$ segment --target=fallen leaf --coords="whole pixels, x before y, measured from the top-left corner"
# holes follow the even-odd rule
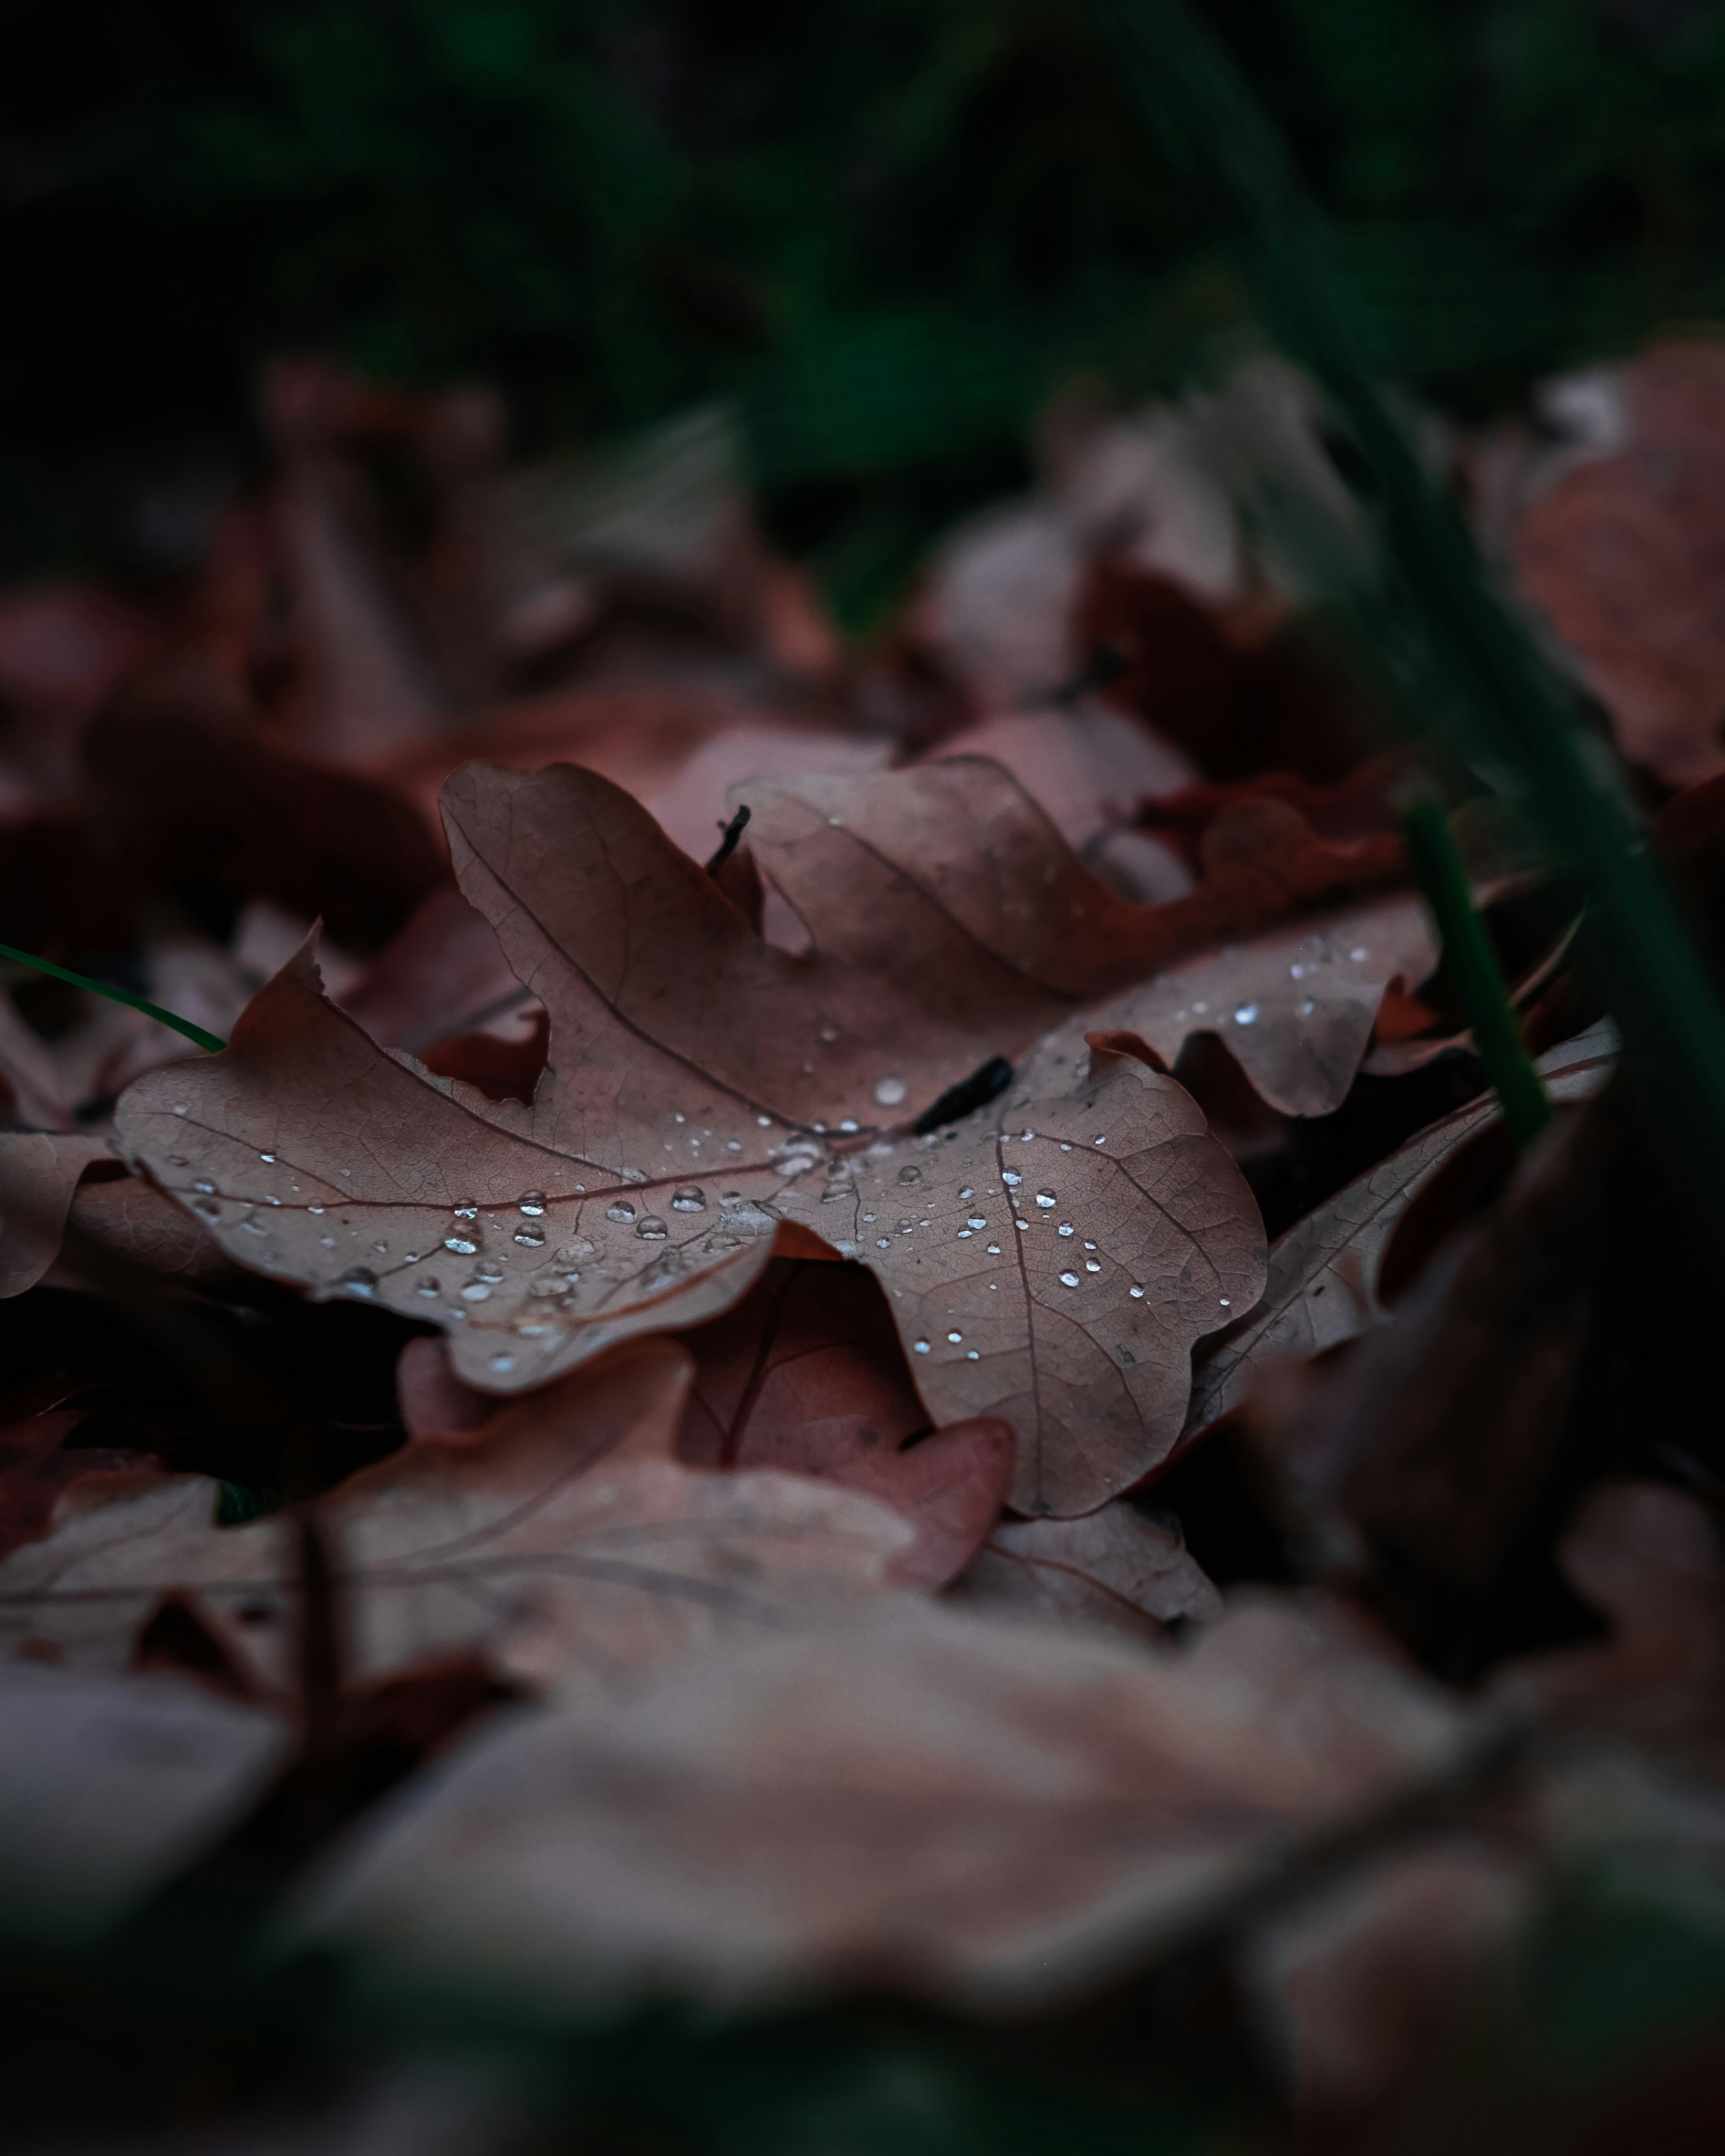
[[[1009,1426],[986,1417],[931,1430],[880,1288],[860,1266],[778,1260],[733,1309],[682,1336],[696,1362],[695,1377],[678,1440],[678,1456],[687,1464],[728,1468],[770,1467],[829,1480],[878,1497],[912,1522],[917,1538],[894,1566],[898,1584],[935,1589],[947,1584],[969,1563],[995,1522],[1013,1479],[1014,1440]]]
[[[101,1137],[11,1132],[0,1133],[0,1296],[17,1296],[40,1280],[59,1253],[69,1209],[80,1180],[94,1164],[113,1159],[107,1142]]]
[[[736,795],[750,808],[749,845],[766,876],[787,898],[824,953],[874,971],[890,964],[907,886],[939,909],[967,937],[1050,1000],[1086,1003],[1262,927],[1296,907],[1384,879],[1399,862],[1399,842],[1320,840],[1296,808],[1273,800],[1246,803],[1214,821],[1202,839],[1203,880],[1189,895],[1148,907],[1124,900],[1080,862],[1007,772],[981,759],[950,757],[875,778],[801,778],[783,787],[743,786]],[[1408,963],[1435,963],[1425,940]],[[1239,954],[1224,952],[1220,964],[1240,972]],[[1420,917],[1414,901],[1397,902],[1411,920]]]
[[[157,1676],[105,1677],[9,1663],[0,1665],[0,1707],[8,1734],[6,1772],[0,1779],[0,1881],[10,1920],[59,1944],[94,1939],[107,1931],[243,1814],[285,1758],[288,1729],[280,1717],[218,1699],[178,1679]]]
[[[28,1542],[39,1539],[49,1531],[54,1508],[62,1491],[86,1474],[131,1471],[151,1464],[146,1455],[133,1450],[68,1446],[67,1440],[83,1419],[80,1409],[49,1409],[0,1427],[0,1558]]]
[[[1725,346],[1701,338],[1659,344],[1588,383],[1592,396],[1612,405],[1616,424],[1598,448],[1564,452],[1554,465],[1536,461],[1509,519],[1509,544],[1518,584],[1574,654],[1610,714],[1623,752],[1671,785],[1688,785],[1725,770],[1720,726],[1725,711],[1725,625],[1717,598],[1725,529],[1719,506],[1725,476]]]
[[[1079,1519],[1004,1522],[954,1589],[954,1599],[993,1609],[1004,1607],[1087,1631],[1117,1632],[1133,1638],[1159,1638],[1175,1621],[1210,1621],[1221,1615],[1221,1597],[1187,1550],[1178,1528],[1150,1519],[1126,1501],[1117,1501]]]
[[[351,1679],[365,1683],[434,1660],[483,1652],[496,1666],[552,1690],[614,1689],[654,1661],[732,1628],[775,1630],[797,1604],[823,1605],[880,1591],[914,1532],[896,1513],[860,1492],[766,1471],[717,1476],[679,1466],[670,1455],[692,1367],[672,1342],[640,1342],[586,1376],[578,1393],[541,1394],[499,1410],[481,1439],[423,1440],[346,1481],[320,1507],[351,1635]],[[263,1698],[287,1688],[299,1594],[290,1523],[274,1517],[231,1529],[215,1525],[217,1486],[202,1476],[87,1477],[60,1503],[52,1532],[0,1563],[0,1634],[12,1654],[111,1672],[128,1666],[141,1630],[167,1595],[191,1595],[212,1635]]]
[[[1171,1443],[1184,1412],[1190,1345],[1259,1288],[1258,1219],[1248,1190],[1183,1091],[1139,1064],[1116,1056],[932,1135],[845,1148],[846,1137],[931,1104],[1044,1006],[1005,965],[988,966],[937,899],[900,879],[896,971],[868,975],[824,956],[798,960],[760,942],[726,899],[615,788],[568,767],[526,778],[476,766],[450,783],[450,834],[465,891],[496,927],[511,963],[552,1014],[551,1058],[531,1108],[492,1101],[384,1054],[322,999],[307,956],[253,1002],[223,1058],[180,1065],[134,1087],[119,1112],[126,1156],[202,1217],[230,1256],[252,1269],[444,1324],[462,1378],[490,1392],[540,1384],[630,1333],[693,1325],[746,1292],[790,1223],[880,1272],[937,1422],[1000,1414],[1019,1433],[1021,1510],[1083,1512],[1137,1478]]]
[[[1467,1725],[1456,1711],[1321,1609],[1264,1600],[1236,1608],[1192,1650],[1147,1656],[1138,1648],[931,1605],[879,1611],[874,1622],[746,1646],[668,1668],[637,1697],[608,1712],[506,1712],[359,1831],[292,1918],[295,1933],[362,1949],[398,1969],[444,1969],[587,2002],[673,1990],[740,2002],[880,1984],[1002,2010],[1060,1998],[1122,1970],[1284,1840],[1362,1806],[1446,1758]]]
[[[1488,1095],[1433,1124],[1296,1223],[1271,1246],[1266,1291],[1255,1308],[1211,1344],[1199,1363],[1188,1426],[1195,1432],[1238,1407],[1263,1364],[1283,1357],[1313,1358],[1379,1326],[1389,1316],[1385,1260],[1404,1220],[1440,1182],[1450,1186],[1474,1156],[1478,1172],[1450,1194],[1461,1212],[1509,1163],[1496,1100]],[[1600,1091],[1615,1065],[1615,1030],[1605,1024],[1537,1060],[1550,1096],[1558,1102],[1577,1103]],[[1411,1254],[1404,1254],[1402,1286],[1413,1276]],[[1458,1211],[1449,1210],[1441,1225],[1452,1225]],[[1421,1240],[1428,1251],[1435,1235]]]

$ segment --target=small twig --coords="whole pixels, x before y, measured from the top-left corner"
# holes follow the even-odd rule
[[[111,983],[99,981],[1,942],[0,957],[22,963],[68,983],[136,1009],[175,1030],[208,1052],[219,1054],[226,1050],[228,1042],[147,999]]]
[[[1414,877],[1439,929],[1444,964],[1482,1064],[1517,1145],[1528,1146],[1549,1127],[1553,1113],[1543,1082],[1527,1050],[1520,1024],[1481,915],[1472,901],[1466,871],[1442,803],[1435,795],[1422,789],[1404,799],[1399,813]]]
[[[706,872],[710,875],[716,875],[734,852],[751,816],[751,808],[746,804],[738,808],[728,824],[723,826],[721,843],[706,865]]]

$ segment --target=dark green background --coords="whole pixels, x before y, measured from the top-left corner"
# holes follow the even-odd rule
[[[0,570],[13,575],[81,561],[141,571],[171,567],[193,542],[200,503],[248,464],[256,363],[282,346],[324,342],[387,378],[482,377],[507,392],[524,450],[617,434],[704,395],[735,395],[773,528],[818,566],[856,619],[939,523],[1021,475],[1024,423],[1052,380],[1084,363],[1136,391],[1167,385],[1240,311],[1214,208],[1163,167],[1075,0],[30,0],[0,5],[7,333],[0,341]],[[1224,33],[1343,231],[1386,365],[1425,393],[1464,412],[1502,407],[1549,367],[1621,348],[1656,326],[1725,313],[1725,8],[1709,0],[1211,0],[1202,12]]]

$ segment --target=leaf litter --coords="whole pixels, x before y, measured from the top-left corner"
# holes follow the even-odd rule
[[[1496,839],[1473,855],[1476,894],[1545,904],[1512,966],[1558,1127],[1517,1163],[1458,1015],[1393,819],[1400,772],[1210,464],[1219,407],[1050,423],[1038,495],[956,536],[891,638],[848,658],[803,579],[762,538],[711,414],[595,480],[507,472],[485,399],[380,392],[319,363],[279,372],[268,401],[275,478],[219,527],[196,588],[155,611],[90,588],[54,600],[95,626],[88,672],[56,703],[28,670],[34,613],[0,608],[0,670],[19,685],[0,892],[17,944],[152,995],[231,1041],[196,1058],[136,1014],[10,974],[0,1006],[0,1204],[9,1328],[0,1343],[0,1675],[18,1741],[0,1776],[7,1891],[34,1936],[111,1944],[243,1908],[254,1967],[330,1952],[378,1994],[449,2009],[481,1988],[581,2017],[670,1999],[845,2016],[865,1996],[1024,2051],[1069,2097],[1123,2086],[1106,2030],[1131,2029],[1132,2102],[1228,2030],[1226,2055],[1263,2145],[1403,2146],[1435,2086],[1465,2133],[1491,1974],[1634,1876],[1638,1908],[1725,1956],[1707,1912],[1725,1873],[1717,1515],[1725,1461],[1707,1418],[1709,1256],[1656,1163],[1562,895]],[[1503,439],[1473,451],[1481,514],[1609,706],[1625,751],[1674,785],[1714,771],[1704,501],[1660,490],[1658,459],[1712,430],[1715,356],[1682,346],[1628,362],[1609,390],[1630,432],[1578,439],[1544,470]],[[1660,827],[1708,905],[1718,803],[1691,783]],[[379,511],[378,456],[421,474],[433,536],[414,542]],[[1649,1838],[1681,1856],[1681,1881],[1634,1871]]]

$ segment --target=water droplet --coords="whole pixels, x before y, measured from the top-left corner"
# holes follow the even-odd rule
[[[475,1280],[465,1283],[458,1291],[466,1301],[476,1302],[489,1299],[493,1291],[492,1284],[483,1281]]]
[[[189,1112],[188,1104],[183,1103],[173,1104],[172,1112],[178,1116],[187,1116]]]
[[[309,1214],[315,1216],[320,1216],[323,1214],[326,1209],[322,1204],[311,1204],[306,1209]]]
[[[1233,1014],[1235,1024],[1245,1026],[1255,1024],[1258,1016],[1258,1008],[1255,1004],[1247,1004],[1238,1007]]]
[[[503,1281],[505,1275],[500,1265],[493,1261],[486,1261],[475,1267],[475,1278],[495,1283]]]
[[[988,1225],[986,1216],[974,1215],[968,1217],[968,1226],[973,1229],[981,1229]]]
[[[536,1225],[523,1226],[515,1232],[513,1239],[517,1245],[535,1248],[542,1247],[547,1239],[544,1229]]]
[[[1020,1142],[1029,1142],[1034,1140],[1037,1135],[1034,1130],[1027,1128],[1020,1133]]]
[[[259,1156],[260,1161],[266,1163],[275,1163],[277,1157],[272,1152],[261,1152]]]
[[[403,1263],[410,1265],[418,1263],[422,1254],[413,1251],[404,1253]]]
[[[647,1179],[644,1171],[638,1167],[624,1166],[619,1171],[621,1179],[627,1183],[639,1183]]]
[[[1364,963],[1368,959],[1369,955],[1368,951],[1365,947],[1356,947],[1349,952],[1350,959],[1355,963]]]
[[[1305,968],[1301,963],[1292,963],[1289,969],[1291,978],[1296,980],[1304,978]]]
[[[873,1090],[873,1097],[878,1105],[889,1107],[901,1104],[906,1097],[907,1088],[903,1078],[890,1074],[878,1081]]]
[[[876,1238],[876,1247],[884,1250],[890,1247],[890,1239],[885,1237]]]
[[[930,1342],[926,1339],[919,1339],[913,1342],[913,1351],[920,1354],[927,1354],[931,1352]]]
[[[1094,1251],[1098,1245],[1092,1240],[1086,1240],[1082,1246],[1088,1251]]]
[[[374,1271],[364,1267],[354,1267],[341,1275],[338,1285],[349,1293],[360,1297],[369,1297],[374,1294],[377,1285],[377,1277]]]
[[[1095,1260],[1086,1260],[1086,1271],[1092,1273],[1099,1273],[1102,1269],[1101,1263]]]
[[[912,1164],[903,1168],[899,1171],[897,1180],[901,1185],[908,1186],[920,1183],[922,1179],[922,1170]]]
[[[1021,1184],[1023,1178],[1019,1172],[1012,1170],[1005,1170],[1003,1173],[1003,1182],[1008,1188],[1016,1188]]]
[[[1063,1271],[1059,1276],[1061,1283],[1070,1288],[1076,1288],[1080,1283],[1080,1276],[1072,1271]]]
[[[202,1177],[194,1180],[193,1186],[195,1192],[206,1194],[213,1194],[217,1187],[213,1181]]]
[[[818,1028],[818,1037],[823,1043],[829,1045],[836,1041],[839,1036],[838,1028],[829,1023],[824,1023]]]
[[[375,1240],[371,1246],[374,1254],[387,1255],[389,1246],[387,1240]]]
[[[824,1157],[822,1147],[812,1137],[798,1137],[787,1141],[769,1157],[769,1164],[774,1172],[783,1178],[793,1178],[819,1166]]]
[[[613,1201],[607,1208],[606,1217],[613,1222],[624,1224],[634,1222],[636,1216],[636,1209],[631,1201],[619,1199]]]
[[[1057,1231],[1061,1237],[1070,1237],[1074,1234],[1075,1230],[1072,1224],[1066,1222],[1059,1224]]]
[[[523,1194],[517,1201],[518,1210],[524,1215],[536,1217],[542,1215],[546,1209],[545,1193],[539,1191],[531,1191]]]
[[[667,1224],[661,1217],[650,1215],[643,1219],[637,1226],[636,1232],[638,1238],[654,1240],[665,1240],[668,1234]]]
[[[706,1202],[702,1188],[694,1186],[685,1186],[675,1190],[670,1201],[672,1209],[682,1212],[694,1212],[706,1209]]]
[[[1092,1142],[1094,1147],[1105,1147],[1106,1141],[1106,1134],[1100,1134],[1094,1137]]]
[[[947,1336],[948,1342],[954,1344],[959,1343],[963,1337],[962,1332],[957,1330],[950,1330]]]
[[[1060,1149],[1064,1152],[1070,1152],[1073,1151],[1073,1145],[1069,1142],[1062,1142]]]
[[[597,1246],[588,1239],[578,1236],[555,1250],[552,1260],[557,1265],[567,1268],[578,1266],[594,1255]]]
[[[220,1210],[219,1204],[208,1199],[201,1199],[195,1201],[192,1209],[201,1216],[213,1221],[219,1219]]]
[[[1143,1299],[1145,1293],[1145,1290],[1141,1285],[1134,1284],[1129,1288],[1129,1294],[1132,1299]]]
[[[476,1243],[467,1237],[457,1235],[444,1238],[444,1247],[458,1255],[474,1255],[478,1247]]]
[[[1001,1255],[1001,1246],[995,1243],[992,1243],[986,1246],[988,1254],[996,1255]]]
[[[1057,1202],[1056,1194],[1050,1190],[1045,1189],[1038,1192],[1035,1197],[1035,1202],[1038,1207],[1045,1209],[1051,1209]]]
[[[860,1125],[855,1118],[844,1118],[838,1126],[841,1133],[854,1134],[859,1130]]]
[[[473,1201],[459,1201],[453,1206],[452,1210],[455,1218],[470,1220],[476,1218],[480,1209]]]
[[[827,824],[833,828],[843,828],[843,819],[836,814],[829,814],[826,819]]]
[[[552,1336],[559,1329],[552,1324],[526,1321],[516,1323],[515,1330],[518,1337],[525,1338],[536,1338]]]
[[[428,1277],[418,1283],[416,1291],[421,1297],[427,1299],[435,1299],[441,1292],[439,1281],[434,1277]]]
[[[1222,1297],[1219,1299],[1220,1307],[1231,1307],[1231,1299],[1227,1297]]]
[[[1317,1007],[1315,999],[1309,998],[1303,998],[1298,1007],[1298,1014],[1305,1018],[1309,1018],[1314,1014]]]
[[[514,1368],[516,1358],[511,1354],[500,1352],[490,1357],[487,1366],[495,1372],[506,1372]]]
[[[188,1157],[177,1154],[170,1154],[167,1158],[169,1164],[179,1168],[182,1168],[189,1164]]]
[[[1022,1231],[1028,1231],[1030,1223],[1027,1220],[1015,1218],[1014,1225],[1016,1229]]]
[[[321,1246],[331,1249],[335,1248],[336,1245],[336,1239],[334,1235],[326,1235],[319,1239]]]
[[[254,1213],[247,1213],[239,1224],[244,1231],[257,1236],[267,1236],[271,1231],[267,1223],[259,1220]]]

